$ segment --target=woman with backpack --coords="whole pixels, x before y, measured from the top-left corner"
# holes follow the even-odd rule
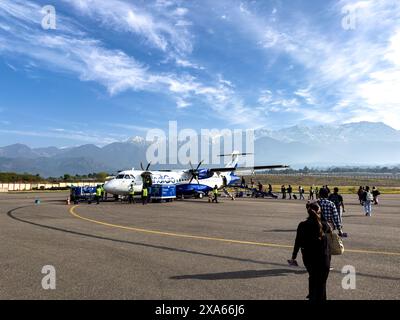
[[[299,224],[298,228],[293,252],[292,259],[288,261],[290,265],[297,265],[296,259],[299,249],[301,249],[303,262],[309,275],[309,294],[307,298],[313,301],[322,301],[327,299],[326,292],[326,284],[330,269],[331,257],[327,234],[332,231],[327,223],[321,220],[321,209],[317,202],[312,203],[308,203],[306,207],[309,215],[307,219]]]
[[[373,195],[370,191],[370,187],[368,186],[367,185],[363,194],[363,199],[362,197],[365,213],[366,216],[371,216],[372,214],[372,204],[374,199]]]

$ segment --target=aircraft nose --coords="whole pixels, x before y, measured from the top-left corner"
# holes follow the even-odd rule
[[[113,180],[106,182],[104,186],[105,191],[109,193],[111,193],[115,192],[116,186],[116,184],[114,180]]]

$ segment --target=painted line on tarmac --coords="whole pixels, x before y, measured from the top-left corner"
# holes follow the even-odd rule
[[[185,234],[166,232],[139,228],[113,224],[84,217],[81,216],[74,211],[79,206],[77,205],[72,207],[69,211],[71,215],[79,219],[105,226],[132,231],[143,233],[159,235],[174,237],[194,239],[201,240],[215,241],[229,243],[238,244],[253,245],[257,246],[270,247],[292,249],[294,245],[284,245],[280,244],[266,243],[247,241],[229,239],[210,237],[200,236]],[[372,254],[388,255],[395,256],[400,256],[400,252],[371,251],[367,250],[363,250],[345,249],[345,252],[357,253]]]

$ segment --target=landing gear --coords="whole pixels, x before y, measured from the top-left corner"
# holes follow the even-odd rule
[[[194,195],[195,198],[198,199],[203,199],[203,198],[205,194],[202,192],[196,192]]]

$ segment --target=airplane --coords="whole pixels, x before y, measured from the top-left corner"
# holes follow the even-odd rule
[[[207,195],[216,185],[219,189],[236,183],[241,178],[234,174],[238,170],[254,171],[261,170],[287,168],[290,166],[284,165],[270,165],[238,168],[238,164],[239,156],[248,154],[235,151],[230,154],[224,155],[220,155],[220,157],[231,156],[231,160],[225,167],[215,168],[200,168],[203,162],[202,160],[195,169],[190,162],[190,169],[174,170],[161,170],[149,171],[151,163],[149,163],[145,169],[141,162],[141,170],[127,170],[119,172],[116,176],[105,183],[104,188],[106,192],[115,196],[124,196],[129,195],[132,190],[137,194],[141,193],[144,185],[150,186],[154,184],[161,185],[176,185],[176,192],[177,196],[193,196],[201,198],[203,195]]]

